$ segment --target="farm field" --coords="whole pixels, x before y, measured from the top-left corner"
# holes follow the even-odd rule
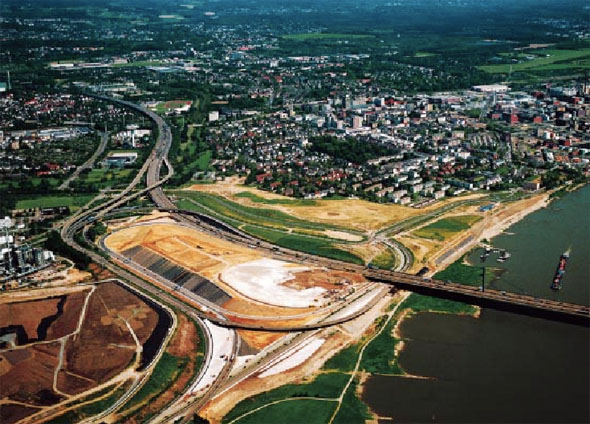
[[[519,63],[490,65],[483,65],[477,68],[489,73],[509,73],[512,66],[512,72],[527,71],[546,71],[564,69],[587,69],[589,64],[590,56],[590,48],[578,50],[550,50],[536,51],[532,54],[539,56],[534,59],[524,61]]]
[[[413,234],[419,237],[441,241],[446,240],[463,231],[468,229],[477,222],[483,218],[475,215],[462,215],[460,216],[453,216],[440,219],[413,232]]]

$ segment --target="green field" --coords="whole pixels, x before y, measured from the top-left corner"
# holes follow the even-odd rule
[[[69,196],[65,195],[61,196],[60,195],[38,196],[39,195],[29,198],[22,198],[16,202],[16,209],[22,209],[43,208],[52,207],[67,206],[74,210],[75,210],[89,202],[95,195],[75,195]]]
[[[489,73],[501,73],[508,74],[512,66],[512,72],[527,71],[546,71],[566,69],[587,69],[590,64],[590,48],[578,50],[548,50],[536,51],[533,53],[539,57],[518,63],[507,64],[487,65],[480,66],[477,68]]]
[[[223,418],[222,422],[227,423],[252,410],[272,402],[293,397],[335,398],[339,396],[349,377],[349,375],[342,373],[324,373],[319,375],[310,384],[288,384],[279,388],[250,397],[240,402]],[[259,422],[274,422],[276,421],[267,419],[266,413],[269,409],[271,414],[274,416],[274,412],[269,407],[262,410],[258,413],[250,415],[249,417],[256,416]],[[314,405],[313,409],[328,409],[332,411],[335,404],[327,403],[324,405],[317,401],[318,405]],[[292,423],[295,416],[299,422],[299,415],[290,415]],[[247,422],[241,420],[238,422]]]
[[[463,215],[461,216],[454,216],[440,219],[413,232],[413,234],[419,237],[443,241],[461,232],[470,228],[475,223],[482,219],[480,216],[470,215]]]
[[[211,161],[212,155],[212,150],[208,150],[202,153],[201,153],[197,159],[193,164],[196,168],[196,170],[202,171],[206,171],[209,167],[209,165]]]
[[[354,344],[356,345],[351,345],[337,353],[337,354],[333,356],[325,363],[323,368],[326,370],[329,370],[345,372],[349,372],[353,371],[358,357],[361,346],[358,344]]]
[[[450,281],[461,284],[472,286],[481,286],[482,268],[468,265],[463,263],[464,257],[462,257],[443,270],[434,275],[434,278],[445,281]],[[494,280],[496,276],[497,268],[486,267],[486,274],[485,283],[488,284]]]
[[[297,417],[298,422],[310,424],[324,424],[328,422],[336,406],[336,402],[310,399],[292,399],[271,405],[244,417],[235,422],[241,424],[257,424],[264,423],[289,424],[293,423],[293,417]]]
[[[389,270],[395,267],[396,263],[396,257],[395,253],[392,249],[388,248],[382,252],[374,258],[371,262],[372,265],[376,266],[381,269]]]
[[[357,264],[364,264],[363,260],[359,257],[347,251],[334,247],[330,241],[302,236],[294,234],[287,234],[283,232],[270,229],[266,229],[245,225],[242,230],[252,235],[282,247],[300,251],[332,259],[340,260]]]
[[[83,182],[96,185],[102,188],[110,186],[118,183],[127,181],[135,171],[134,169],[124,168],[98,168],[90,170],[89,173],[83,176]]]
[[[396,323],[397,319],[391,319],[384,330],[366,347],[361,363],[361,369],[371,373],[394,374],[403,374],[403,370],[398,365],[395,355],[395,346],[399,341],[392,335],[394,327]],[[379,320],[378,328],[382,326],[381,322],[386,318],[382,316]]]
[[[370,38],[374,38],[374,35],[362,34],[336,33],[301,33],[297,34],[293,34],[283,35],[281,38],[288,40],[301,41],[312,40],[335,39],[355,39]]]
[[[353,380],[353,381],[345,393],[341,407],[336,416],[332,424],[365,424],[371,417],[371,416],[368,406],[355,394],[357,393],[358,377]]]
[[[409,308],[416,312],[433,312],[459,314],[471,314],[475,313],[477,309],[475,306],[455,301],[431,297],[413,293],[406,300],[400,308],[402,309]]]
[[[240,402],[223,418],[222,422],[227,424],[247,413],[263,406],[263,408],[236,421],[241,424],[268,423],[285,423],[298,422],[305,423],[328,422],[337,404],[328,400],[339,397],[355,367],[362,346],[367,342],[366,338],[357,343],[349,346],[337,353],[325,363],[316,379],[308,384],[290,384],[248,398]],[[474,306],[452,301],[411,294],[403,303],[382,332],[366,346],[359,370],[376,373],[402,375],[406,373],[399,366],[395,352],[395,346],[399,341],[393,336],[392,331],[403,310],[409,308],[416,312],[428,311],[446,313],[473,314],[477,310]],[[369,409],[357,395],[357,375],[344,395],[342,404],[333,422],[339,424],[363,424],[371,417]],[[381,315],[375,322],[377,329],[385,325],[386,317]],[[310,399],[308,403],[302,399],[289,399],[302,397],[324,398],[324,401]],[[269,404],[282,400],[286,401],[271,405]],[[389,311],[397,305],[392,303]]]

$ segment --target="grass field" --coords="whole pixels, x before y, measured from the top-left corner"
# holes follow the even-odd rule
[[[458,314],[473,314],[477,310],[475,306],[455,301],[431,297],[414,293],[409,296],[401,307],[402,309],[409,308],[416,312],[434,312]]]
[[[194,165],[196,169],[202,171],[206,171],[209,167],[209,165],[211,161],[212,155],[212,150],[208,150],[202,153],[201,153],[197,159],[194,163]]]
[[[337,372],[335,373],[325,373],[318,375],[310,384],[289,384],[270,391],[259,394],[248,398],[240,402],[224,417],[222,422],[226,423],[233,420],[247,412],[274,401],[294,397],[305,397],[334,398],[339,396],[349,377],[347,374]],[[266,419],[266,415],[258,415],[258,421],[253,422],[274,422],[276,421]],[[299,415],[288,415],[292,422],[295,417],[300,422]],[[328,407],[335,406],[335,402],[333,405],[327,404]],[[270,407],[260,411],[267,411]],[[269,412],[274,416],[274,411]],[[239,423],[247,422],[240,420]],[[252,414],[251,417],[259,414]]]
[[[49,196],[36,196],[29,198],[22,198],[16,202],[16,209],[22,209],[43,208],[50,207],[67,206],[74,210],[88,203],[95,195],[77,195],[67,196],[51,195]]]
[[[301,41],[313,40],[336,39],[355,39],[370,38],[374,38],[374,35],[362,34],[336,33],[301,33],[297,34],[293,34],[283,35],[281,38],[288,40]]]
[[[391,270],[396,264],[396,258],[395,254],[393,250],[388,248],[382,252],[371,261],[372,265],[374,265],[381,269]]]
[[[342,350],[332,357],[325,363],[323,368],[327,370],[335,370],[343,372],[349,372],[353,370],[355,366],[358,356],[360,348],[361,347],[357,344],[348,347]]]
[[[457,283],[472,286],[481,286],[482,268],[464,264],[463,262],[464,256],[450,265],[445,269],[435,274],[434,278],[446,281],[448,280]],[[487,267],[485,282],[487,284],[491,283],[495,278],[496,268]]]
[[[508,64],[486,65],[480,66],[477,68],[489,73],[509,73],[512,66],[512,72],[527,71],[546,71],[562,69],[587,69],[590,63],[590,48],[578,50],[550,50],[536,51],[534,54],[539,56],[537,58],[517,63]]]
[[[399,366],[395,357],[395,346],[399,341],[392,334],[393,327],[395,326],[396,320],[392,318],[383,332],[372,341],[365,350],[361,363],[361,369],[371,373],[396,374],[403,374],[403,370]],[[380,317],[381,321],[386,317]]]
[[[458,203],[458,199],[446,200],[422,209],[417,209],[406,206],[391,204],[381,204],[364,200],[347,198],[337,200],[333,198],[327,199],[305,200],[288,197],[242,185],[240,181],[235,178],[228,181],[218,182],[214,184],[197,184],[190,186],[190,190],[184,192],[196,192],[209,193],[229,199],[233,199],[235,203],[251,207],[253,203],[258,203],[268,205],[266,209],[272,209],[286,213],[301,220],[318,225],[337,227],[355,232],[365,232],[371,230],[381,230],[411,218],[431,214],[434,210],[440,211],[452,204]],[[242,193],[249,192],[255,197]]]
[[[119,169],[113,168],[109,169],[105,168],[96,168],[98,169],[93,169],[87,174],[85,178],[86,182],[95,184],[103,182],[110,182],[114,180],[126,178],[130,176],[133,171],[132,169]],[[106,181],[101,181],[104,179]]]
[[[413,234],[419,237],[443,241],[471,227],[475,223],[482,219],[480,216],[470,215],[463,215],[459,216],[454,216],[440,219],[413,232]]]
[[[237,421],[241,424],[268,423],[285,423],[298,422],[305,423],[328,422],[337,402],[313,400],[290,400],[272,405],[269,403],[295,397],[336,398],[340,395],[354,368],[365,339],[342,350],[327,361],[322,368],[321,373],[310,384],[289,384],[267,392],[247,398],[239,403],[221,420],[226,424],[248,412],[264,406],[269,405]],[[395,353],[395,345],[400,341],[393,336],[393,329],[402,311],[408,307],[416,312],[427,311],[449,313],[472,314],[476,312],[476,307],[458,302],[438,299],[412,293],[399,308],[394,317],[387,323],[387,327],[366,347],[359,369],[372,373],[397,374],[403,376],[404,372],[399,365]],[[345,393],[341,407],[332,423],[339,424],[362,424],[371,418],[369,409],[357,395],[358,382],[356,377]],[[376,331],[384,325],[386,317],[382,316],[376,322]],[[397,305],[391,304],[389,311]]]
[[[324,424],[328,422],[333,412],[337,405],[335,401],[328,401],[308,399],[292,399],[271,405],[242,418],[235,422],[241,424],[257,424],[264,423],[289,424],[293,423],[293,417],[297,417],[298,422],[309,424]]]
[[[242,221],[222,215],[214,215],[219,219],[235,227],[239,227],[243,231],[261,239],[270,242],[279,246],[314,254],[330,258],[359,264],[363,263],[362,259],[351,253],[333,246],[334,240],[326,238],[310,237],[295,233],[289,233],[282,229],[276,229],[245,224]],[[211,212],[200,205],[185,199],[181,199],[175,203],[181,209],[190,210],[206,214],[211,215]]]
[[[258,227],[246,226],[242,230],[250,234],[279,246],[328,258],[359,264],[364,264],[363,260],[359,257],[347,251],[334,247],[330,241],[306,237],[294,234],[286,234],[282,232],[269,229],[263,229]]]

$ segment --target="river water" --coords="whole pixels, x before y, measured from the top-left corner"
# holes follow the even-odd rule
[[[401,326],[403,337],[408,340],[400,355],[400,364],[410,374],[429,378],[424,379],[389,376],[373,376],[366,382],[363,400],[379,415],[392,418],[397,422],[526,422],[536,423],[588,422],[590,418],[590,331],[585,327],[485,309],[479,318],[431,313],[422,313],[404,321]],[[586,186],[552,203],[549,207],[533,213],[493,240],[492,245],[509,251],[513,257],[499,265],[493,257],[488,258],[486,265],[505,269],[492,285],[499,289],[520,292],[572,302],[588,304],[590,295],[590,186]],[[555,292],[549,288],[560,254],[571,247],[571,259],[568,264],[562,290]],[[475,264],[480,261],[477,253],[471,259]]]

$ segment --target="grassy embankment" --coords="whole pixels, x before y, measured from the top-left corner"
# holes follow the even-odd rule
[[[343,240],[332,239],[322,234],[324,230],[330,229],[351,232],[348,230],[338,227],[316,223],[299,219],[279,211],[268,209],[248,207],[226,200],[220,197],[205,193],[178,191],[174,192],[180,199],[177,203],[178,208],[201,212],[215,217],[249,234],[280,246],[326,257],[356,263],[362,263],[362,259],[353,254],[334,246],[334,244],[345,244]]]
[[[454,216],[440,219],[413,232],[413,234],[419,237],[441,241],[446,240],[463,231],[468,229],[477,222],[482,219],[480,216],[470,215],[464,215],[460,216]]]
[[[246,399],[237,404],[223,419],[223,423],[229,423],[242,416],[236,423],[243,424],[262,422],[288,423],[293,422],[326,423],[333,413],[337,405],[336,399],[340,396],[356,364],[361,348],[371,336],[365,336],[361,341],[344,349],[327,361],[315,379],[307,384],[290,384]],[[403,369],[399,366],[395,352],[395,345],[400,341],[393,336],[393,329],[404,310],[409,309],[415,312],[428,311],[446,313],[472,314],[476,311],[475,307],[457,302],[412,294],[404,302],[391,320],[387,323],[387,327],[366,347],[359,369],[371,373],[405,375]],[[355,379],[344,395],[342,405],[333,423],[349,424],[364,423],[370,416],[368,408],[356,395],[357,380]],[[382,316],[375,323],[375,332],[379,331],[386,322],[386,317]],[[268,404],[269,405],[246,416],[242,415]],[[308,397],[317,398],[306,400],[290,399],[291,398]],[[277,401],[283,401],[270,405]]]

